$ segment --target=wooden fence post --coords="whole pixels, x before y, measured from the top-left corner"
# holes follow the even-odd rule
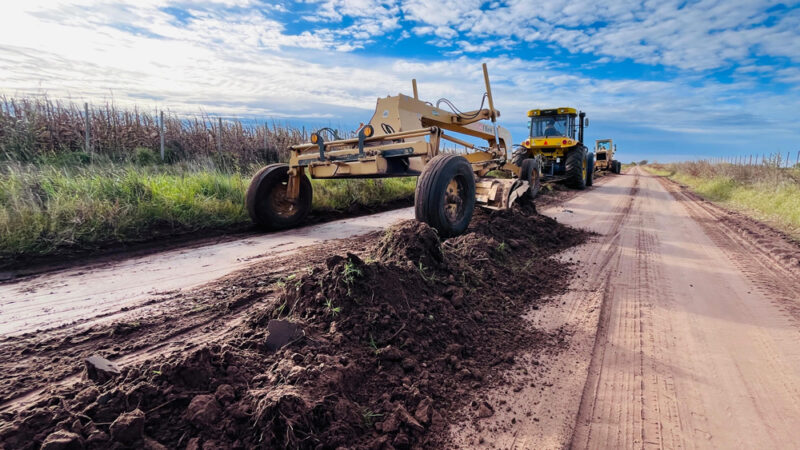
[[[218,119],[217,146],[218,152],[220,155],[222,152],[222,120],[220,116]]]
[[[89,113],[88,102],[84,102],[85,116],[85,151],[91,155],[90,132],[91,134],[90,128],[91,126]]]
[[[164,114],[163,109],[160,113],[160,125],[159,129],[160,139],[160,152],[161,160],[164,161],[165,159],[165,133]]]

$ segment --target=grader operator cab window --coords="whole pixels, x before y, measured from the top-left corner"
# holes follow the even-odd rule
[[[560,136],[569,137],[574,139],[575,133],[575,128],[574,117],[569,115],[555,115],[551,116],[543,116],[533,117],[530,122],[530,137],[545,137]]]

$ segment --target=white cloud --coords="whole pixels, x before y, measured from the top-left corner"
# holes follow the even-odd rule
[[[785,57],[800,62],[800,12],[796,9],[776,15],[775,23],[766,26],[767,9],[779,3],[770,0],[700,0],[687,2],[682,0],[637,0],[615,1],[576,0],[568,3],[550,2],[537,4],[524,0],[513,0],[482,9],[479,1],[442,2],[437,0],[408,0],[400,7],[416,25],[418,32],[430,33],[442,27],[454,28],[463,33],[462,37],[511,38],[526,42],[555,43],[570,51],[620,58],[630,58],[640,63],[665,65],[690,70],[708,70],[726,66],[754,55]]]
[[[558,9],[551,3],[533,9],[528,2],[508,1],[487,12],[476,12],[475,2],[454,2],[444,5],[445,15],[428,19],[436,5],[420,1],[381,5],[388,14],[370,15],[366,3],[342,1],[327,2],[324,24],[292,35],[278,18],[251,8],[224,10],[217,4],[194,2],[187,8],[192,16],[183,23],[161,9],[162,1],[130,1],[87,6],[87,2],[15,3],[6,10],[0,33],[0,93],[46,92],[53,96],[102,101],[112,94],[118,103],[158,104],[180,112],[195,113],[201,108],[218,114],[288,117],[346,117],[354,122],[368,119],[376,97],[410,91],[410,78],[418,78],[421,97],[432,101],[445,96],[464,109],[477,108],[483,89],[481,61],[488,61],[498,108],[502,111],[502,122],[519,133],[525,121],[525,111],[532,108],[568,105],[585,109],[595,122],[703,136],[751,138],[746,124],[762,124],[782,136],[798,136],[791,123],[785,120],[800,101],[796,87],[783,95],[761,92],[752,77],[774,75],[780,82],[800,85],[798,67],[765,69],[752,60],[737,70],[734,82],[723,84],[688,71],[663,80],[601,79],[586,75],[563,62],[516,55],[514,43],[521,39],[569,44],[572,50],[597,54],[597,63],[629,57],[642,62],[665,63],[696,70],[763,53],[790,57],[795,49],[790,44],[797,14],[787,14],[772,26],[781,32],[776,37],[757,26],[747,26],[747,19],[761,20],[759,13],[738,11],[710,1],[706,6],[724,16],[698,28],[693,26],[707,15],[690,20],[674,14],[674,4],[633,2],[626,6],[580,3],[581,8]],[[412,19],[420,25],[406,28],[399,36],[428,36],[458,58],[428,60],[347,54]],[[362,14],[344,27],[329,24]],[[647,39],[643,39],[642,22],[652,21]]]

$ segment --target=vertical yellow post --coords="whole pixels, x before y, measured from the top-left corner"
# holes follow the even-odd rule
[[[419,99],[418,94],[417,84],[416,79],[412,79],[412,84],[414,99],[417,100]]]
[[[491,120],[493,125],[495,140],[496,145],[498,150],[500,149],[496,116],[495,110],[493,105],[493,101],[487,67],[486,63],[483,63],[482,65],[486,88],[486,92],[488,100],[491,116]]]

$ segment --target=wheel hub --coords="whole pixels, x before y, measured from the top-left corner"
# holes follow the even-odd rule
[[[448,184],[445,194],[444,208],[447,219],[451,222],[455,222],[459,220],[463,214],[465,199],[464,200],[465,190],[457,178],[453,178]]]
[[[295,203],[288,198],[287,193],[288,183],[284,182],[276,185],[271,191],[266,199],[269,203],[270,208],[277,214],[283,217],[291,217],[295,210]]]

